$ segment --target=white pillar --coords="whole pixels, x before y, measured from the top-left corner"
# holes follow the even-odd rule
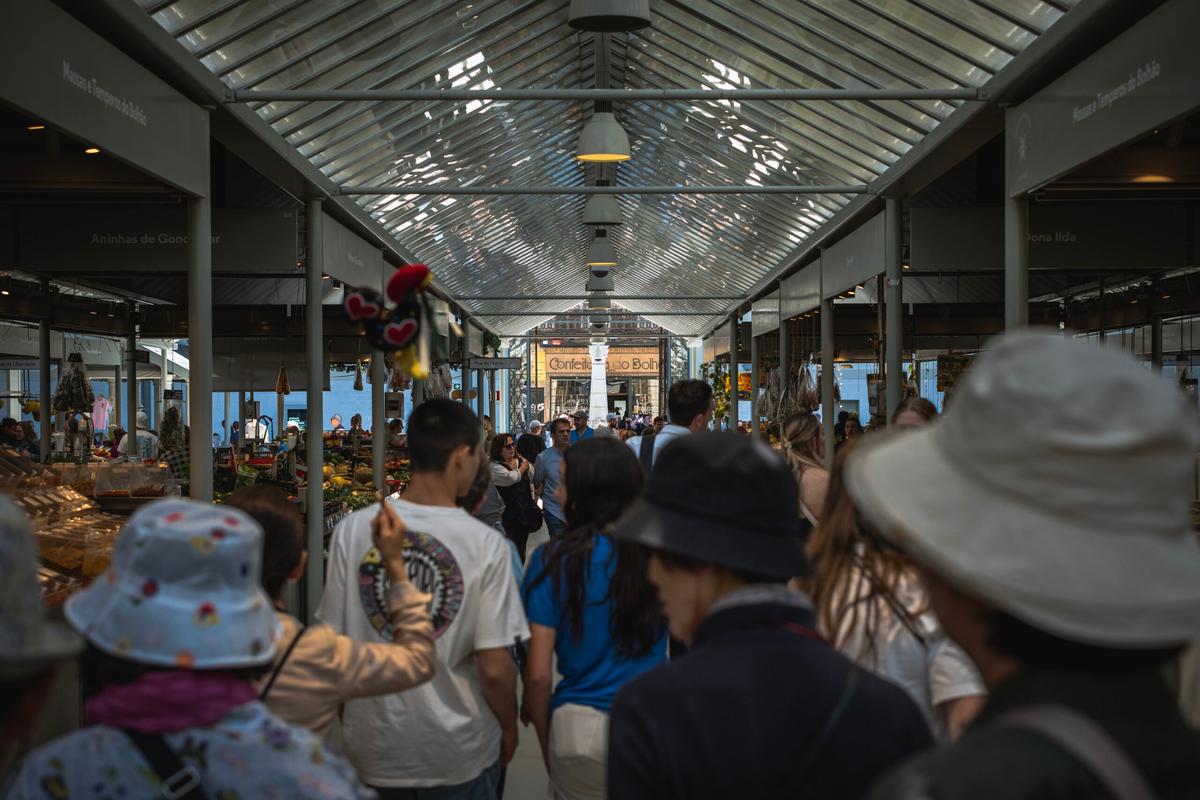
[[[608,412],[607,377],[607,358],[609,346],[600,344],[591,344],[588,349],[591,360],[591,376],[589,394],[589,416],[593,426],[598,419],[603,425]]]
[[[834,361],[834,325],[833,312],[834,304],[832,298],[822,298],[820,312],[821,348],[821,397],[822,419],[825,436],[825,462],[827,468],[832,468],[835,445],[834,426],[836,417],[834,395],[835,370]]]
[[[385,473],[385,461],[387,438],[385,367],[386,354],[380,351],[374,351],[371,358],[372,436],[372,456],[373,476],[376,490],[386,492]]]

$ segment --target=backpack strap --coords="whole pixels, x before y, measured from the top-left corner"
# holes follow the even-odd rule
[[[639,457],[639,462],[647,475],[651,472],[653,464],[654,454],[655,434],[652,432],[642,433],[640,440]]]
[[[124,734],[138,749],[160,779],[159,794],[165,800],[206,800],[206,796],[201,786],[201,777],[199,771],[193,765],[185,765],[178,756],[170,747],[162,734],[148,734],[130,730],[123,730]]]
[[[270,691],[277,679],[289,657],[301,638],[308,629],[302,624],[279,660],[275,664],[266,683],[259,696],[259,701],[265,701]]]
[[[1135,764],[1102,727],[1087,716],[1061,704],[1043,704],[1016,709],[1000,716],[1000,722],[1026,728],[1047,739],[1080,762],[1099,779],[1116,800],[1153,800],[1155,794]]]

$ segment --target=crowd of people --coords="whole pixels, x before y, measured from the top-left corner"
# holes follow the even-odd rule
[[[710,432],[713,393],[704,381],[676,381],[668,396],[669,419],[623,441],[562,418],[518,436],[492,433],[463,403],[434,399],[415,408],[406,427],[412,479],[405,492],[350,515],[333,532],[321,605],[308,625],[286,611],[287,584],[304,574],[307,556],[300,517],[283,495],[258,487],[238,491],[221,507],[176,499],[150,503],[129,519],[109,570],[67,601],[64,626],[40,610],[31,537],[13,506],[0,503],[0,548],[8,574],[0,599],[0,754],[14,751],[37,719],[59,665],[80,662],[87,727],[35,749],[13,766],[1,792],[11,798],[499,798],[522,731],[537,738],[554,798],[1109,798],[1200,797],[1200,734],[1185,717],[1198,679],[1178,657],[1200,634],[1200,547],[1191,526],[1190,502],[1200,430],[1175,388],[1120,354],[1050,334],[1004,335],[978,358],[943,419],[926,399],[907,399],[893,414],[887,433],[849,433],[828,470],[821,420],[807,411],[783,421],[781,453],[750,437]],[[530,534],[544,525],[550,540],[526,553]]]

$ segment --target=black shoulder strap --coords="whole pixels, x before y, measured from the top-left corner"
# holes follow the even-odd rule
[[[299,629],[280,659],[276,663],[266,683],[259,696],[259,701],[265,701],[270,691],[277,679],[290,655],[307,629],[303,624]]]
[[[1045,704],[1019,708],[1003,714],[1000,719],[1003,723],[1025,727],[1048,739],[1080,762],[1098,778],[1117,800],[1154,800],[1154,791],[1133,761],[1098,723],[1078,711],[1061,704]]]
[[[644,470],[648,475],[651,470],[653,465],[655,434],[650,432],[641,435],[639,454],[639,461]]]
[[[176,753],[170,748],[162,734],[147,734],[125,729],[124,733],[140,751],[161,781],[158,791],[164,800],[207,800],[201,785],[201,777],[199,772],[193,765],[184,765]]]

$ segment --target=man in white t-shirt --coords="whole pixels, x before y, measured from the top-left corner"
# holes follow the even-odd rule
[[[347,703],[343,718],[344,749],[363,779],[385,799],[417,797],[420,788],[439,787],[447,798],[494,798],[502,769],[510,761],[517,744],[516,668],[507,648],[530,637],[508,544],[502,535],[456,506],[456,499],[468,491],[479,469],[480,424],[467,407],[450,400],[430,400],[415,409],[407,424],[411,482],[401,498],[388,501],[409,529],[405,560],[411,581],[433,597],[431,606],[438,663],[433,681],[405,692]],[[385,604],[388,588],[383,562],[372,544],[370,524],[378,509],[373,507],[352,514],[335,529],[331,544],[326,587],[318,617],[339,632],[363,641],[391,641]]]

